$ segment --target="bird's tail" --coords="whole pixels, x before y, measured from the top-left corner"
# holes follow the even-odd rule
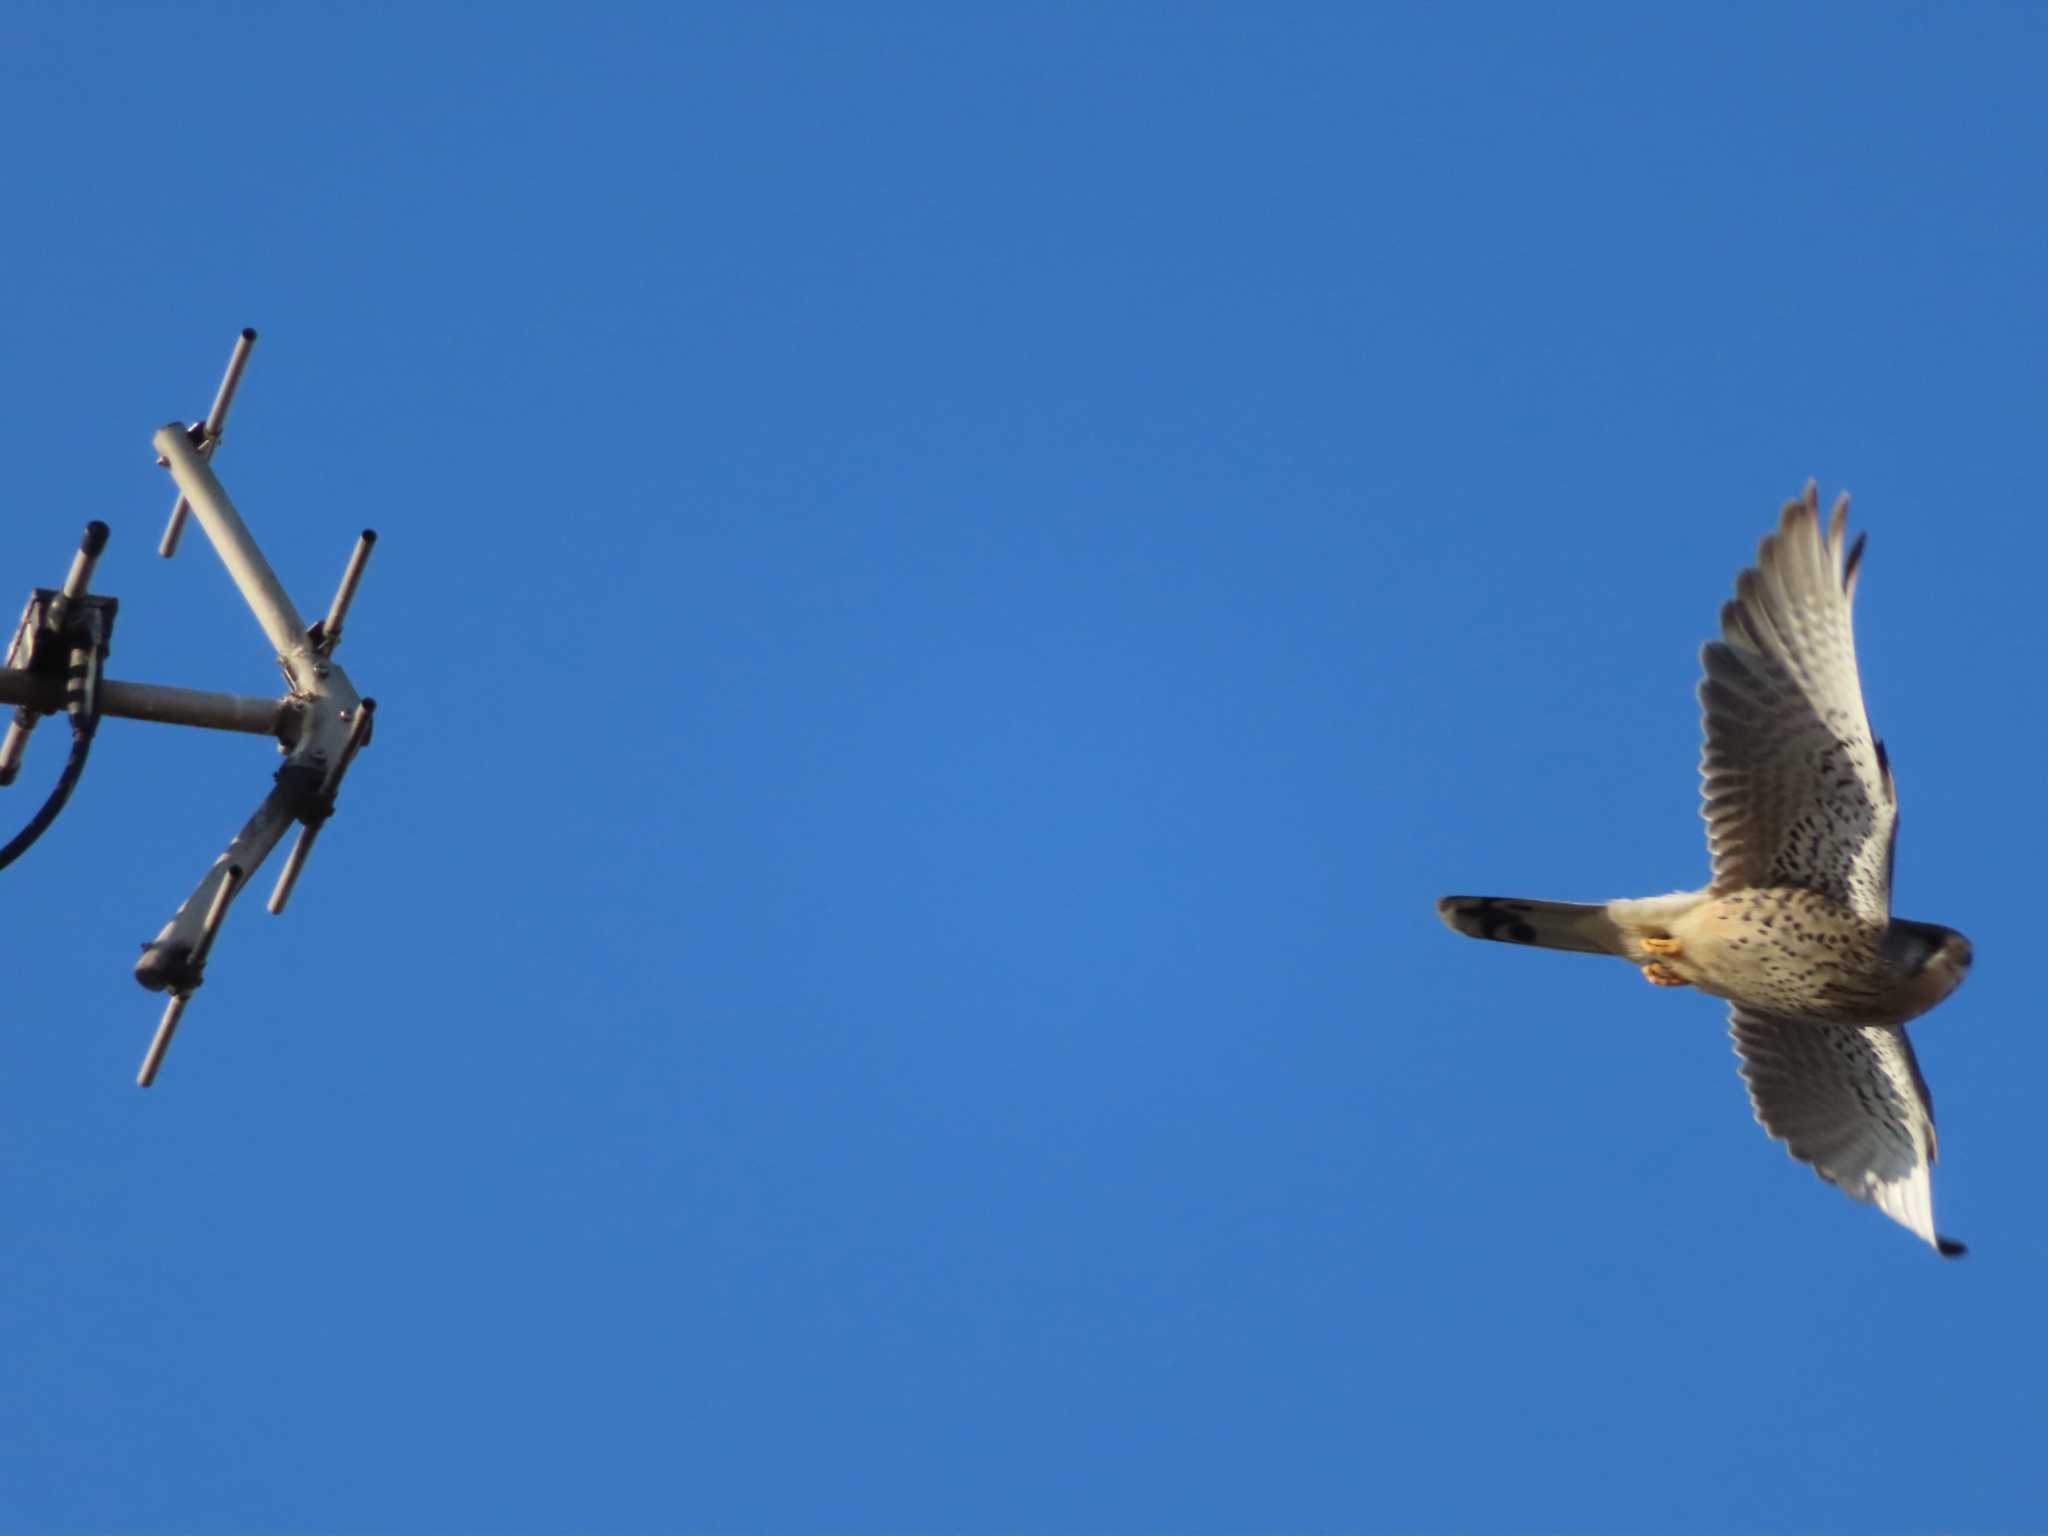
[[[1457,932],[1475,938],[1587,953],[1629,955],[1623,929],[1613,920],[1605,904],[1587,904],[1497,897],[1451,896],[1439,899],[1436,909],[1447,925]]]

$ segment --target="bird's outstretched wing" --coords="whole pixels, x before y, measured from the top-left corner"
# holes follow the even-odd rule
[[[1937,1153],[1932,1103],[1904,1029],[1836,1024],[1757,1012],[1738,1005],[1731,1009],[1731,1033],[1758,1122],[1798,1159],[1849,1195],[1873,1204],[1949,1258],[1963,1253],[1963,1245],[1938,1234],[1933,1223],[1930,1170]]]
[[[1712,892],[1768,886],[1796,886],[1820,891],[1874,922],[1888,918],[1896,798],[1885,754],[1868,724],[1856,662],[1851,611],[1863,541],[1846,547],[1847,496],[1840,498],[1824,533],[1815,488],[1809,484],[1803,497],[1786,505],[1778,532],[1763,539],[1756,565],[1738,577],[1735,599],[1722,609],[1723,639],[1703,647],[1704,680],[1698,689],[1704,713],[1703,797],[1713,863]]]

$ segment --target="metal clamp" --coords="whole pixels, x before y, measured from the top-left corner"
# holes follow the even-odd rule
[[[118,605],[113,598],[88,596],[87,589],[110,533],[107,524],[96,520],[88,523],[62,588],[33,590],[3,661],[5,670],[42,681],[46,687],[44,704],[18,699],[14,717],[0,743],[0,787],[10,786],[17,777],[29,737],[41,718],[70,702],[62,682],[74,656],[86,651],[92,689],[80,703],[95,719],[98,712],[98,659],[104,651]],[[63,701],[49,699],[57,691],[67,695]]]

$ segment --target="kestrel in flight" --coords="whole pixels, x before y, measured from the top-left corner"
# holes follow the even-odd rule
[[[1824,533],[1814,486],[1790,504],[1721,612],[1722,638],[1703,647],[1703,799],[1713,874],[1704,890],[1594,905],[1454,895],[1437,902],[1446,924],[1475,938],[1626,957],[1659,987],[1692,986],[1730,1002],[1731,1032],[1758,1122],[1823,1179],[1877,1208],[1949,1257],[1965,1251],[1933,1226],[1930,1168],[1938,1154],[1931,1100],[1903,1025],[1943,1001],[1961,983],[1973,959],[1969,941],[1949,928],[1891,917],[1889,899],[1898,809],[1887,756],[1866,719],[1854,648],[1851,611],[1864,539],[1845,545],[1848,496],[1839,499]]]

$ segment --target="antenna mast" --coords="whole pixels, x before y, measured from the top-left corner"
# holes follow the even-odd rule
[[[44,715],[68,713],[74,736],[72,756],[51,798],[22,834],[0,851],[0,869],[20,855],[54,819],[78,779],[100,718],[112,716],[274,736],[286,757],[263,801],[137,962],[134,975],[143,986],[170,996],[137,1078],[141,1086],[152,1084],[191,996],[203,981],[207,958],[231,902],[294,822],[301,828],[267,904],[273,914],[282,913],[355,756],[370,740],[376,702],[360,696],[334,654],[376,535],[363,530],[325,617],[305,625],[210,466],[257,334],[242,331],[211,409],[201,423],[166,425],[153,438],[159,464],[168,469],[180,492],[158,550],[167,559],[174,554],[189,515],[196,515],[277,655],[287,686],[278,700],[105,679],[101,674],[118,602],[86,591],[109,531],[104,523],[90,523],[63,588],[33,591],[0,673],[0,703],[18,706],[0,749],[0,787],[13,782],[31,731]]]

